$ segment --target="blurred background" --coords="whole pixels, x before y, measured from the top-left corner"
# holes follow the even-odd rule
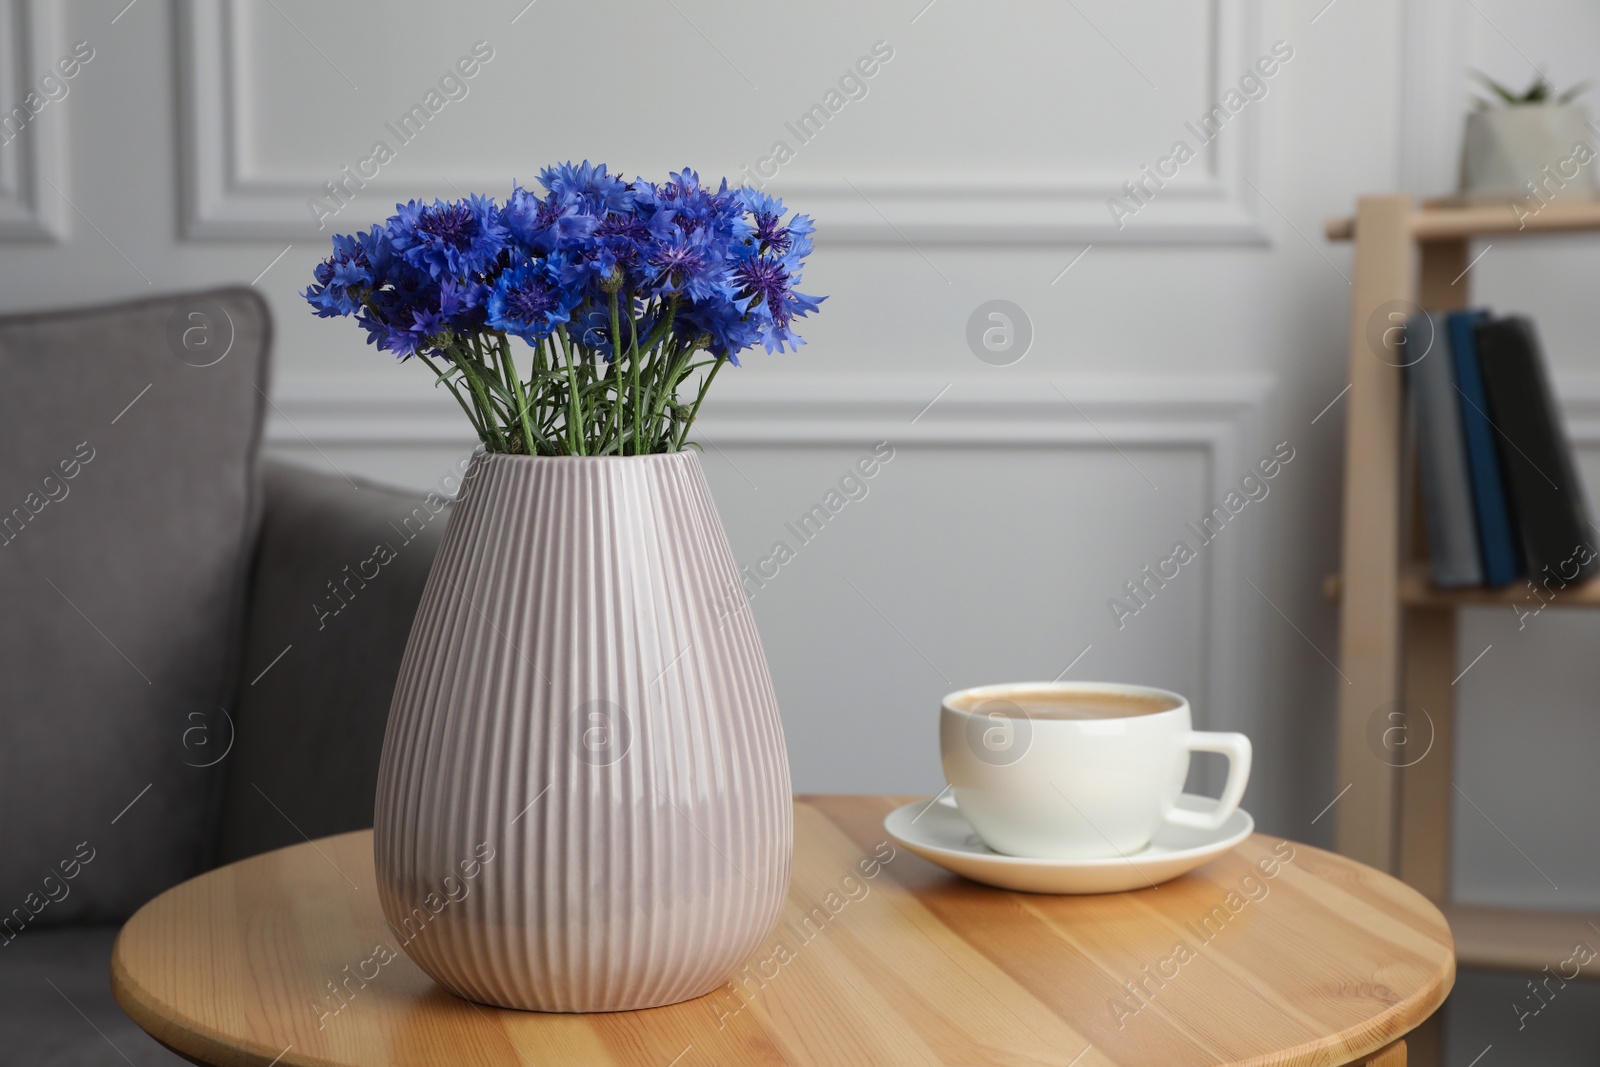
[[[230,283],[251,285],[272,305],[276,338],[266,451],[306,465],[421,490],[436,489],[473,445],[467,424],[421,366],[395,366],[346,325],[315,320],[299,295],[332,235],[381,221],[401,198],[505,193],[552,161],[590,158],[631,177],[694,165],[704,178],[759,182],[817,220],[817,246],[803,288],[830,296],[799,354],[754,355],[720,378],[700,424],[705,466],[738,559],[760,577],[753,602],[783,709],[796,791],[934,794],[942,785],[933,715],[945,691],[998,680],[1068,678],[1147,682],[1188,693],[1204,728],[1245,730],[1258,752],[1247,805],[1267,833],[1331,842],[1338,617],[1321,584],[1337,568],[1351,251],[1321,233],[1363,193],[1453,191],[1472,69],[1521,87],[1541,68],[1560,87],[1600,74],[1600,7],[1571,0],[1009,2],[816,0],[803,6],[686,0],[600,5],[564,0],[326,5],[305,0],[0,1],[0,82],[8,110],[61,56],[78,55],[82,69],[0,151],[0,311],[30,311]],[[1460,687],[1457,780],[1480,809],[1457,810],[1454,857],[1458,900],[1600,910],[1600,834],[1592,817],[1600,739],[1600,617],[1549,614],[1521,632],[1511,610],[1465,614],[1461,662],[1492,645]],[[1600,246],[1574,236],[1475,248],[1474,295],[1500,310],[1535,309],[1592,500],[1600,478],[1600,368],[1594,350]],[[1274,450],[1293,459],[1143,607],[1126,590]],[[1576,989],[1541,1020],[1539,1040],[1595,1048],[1592,994]],[[798,523],[874,448],[892,455],[814,535]],[[1461,987],[1496,1018],[1522,989],[1468,976]],[[1003,354],[973,342],[998,299],[1015,339]],[[1456,1012],[1450,1062],[1469,1063],[1477,1022]],[[1203,125],[1231,91],[1244,103]]]

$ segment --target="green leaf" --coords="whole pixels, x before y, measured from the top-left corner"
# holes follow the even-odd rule
[[[1480,109],[1499,103],[1508,106],[1543,106],[1551,103],[1566,104],[1588,88],[1589,82],[1581,82],[1558,94],[1542,70],[1537,71],[1529,86],[1519,93],[1494,80],[1481,71],[1473,70],[1472,75],[1492,93],[1492,98],[1478,98],[1477,104]]]

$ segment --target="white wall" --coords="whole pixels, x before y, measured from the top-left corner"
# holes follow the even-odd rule
[[[296,296],[330,232],[376,221],[398,197],[504,190],[548,161],[587,155],[645,175],[685,164],[737,178],[783,139],[798,151],[771,186],[819,219],[810,289],[831,295],[801,354],[755,358],[722,381],[705,417],[706,465],[741,562],[754,563],[873,441],[890,441],[896,460],[756,598],[802,789],[929,792],[940,784],[931,712],[942,690],[1005,677],[1053,677],[1087,647],[1070,676],[1149,680],[1192,693],[1207,724],[1251,731],[1262,751],[1250,802],[1268,828],[1319,840],[1332,820],[1310,821],[1334,795],[1329,754],[1336,630],[1317,583],[1336,561],[1342,406],[1311,422],[1342,386],[1349,250],[1320,239],[1320,223],[1365,190],[1445,191],[1465,84],[1445,42],[1457,41],[1473,65],[1514,81],[1537,59],[1562,83],[1594,74],[1600,15],[1582,4],[1347,0],[1292,9],[1252,2],[979,6],[948,0],[867,6],[837,0],[798,12],[696,0],[615,10],[569,1],[407,6],[405,19],[296,0],[84,5],[8,0],[0,65],[9,101],[81,39],[95,56],[0,156],[3,307],[20,310],[252,279],[277,311],[279,338],[271,437],[275,453],[423,488],[470,444],[457,414],[412,366],[391,366],[345,323],[314,320]],[[1600,851],[1569,798],[1586,788],[1596,729],[1584,645],[1595,620],[1544,617],[1532,636],[1489,616],[1464,627],[1463,647],[1496,646],[1464,681],[1461,786],[1561,889],[1556,891],[1487,824],[1460,819],[1458,874],[1467,897],[1600,904]],[[1588,302],[1563,298],[1593,276],[1600,249],[1575,239],[1491,249],[1472,276],[1486,300],[1538,312],[1557,371],[1586,399],[1579,433],[1599,474]],[[1119,631],[1105,603],[1280,440],[1297,458],[1163,594]],[[1200,157],[1118,230],[1105,199],[1163,155],[1279,39],[1295,53]],[[479,40],[494,56],[320,235],[306,199],[363,156]],[[1035,331],[1030,354],[1008,368],[980,363],[964,341],[968,314],[993,297],[1022,305]],[[785,129],[880,40],[894,55],[809,145]]]
[[[1343,0],[1323,14],[1246,1],[1144,4],[815,3],[798,10],[693,0],[615,7],[556,0],[404,6],[404,10],[292,0],[84,5],[8,0],[5,83],[14,86],[85,38],[96,56],[0,159],[17,215],[52,239],[7,243],[0,303],[17,310],[253,279],[275,308],[279,334],[270,445],[280,455],[424,488],[468,445],[464,422],[421,372],[367,348],[348,323],[315,320],[296,296],[325,245],[305,201],[377,139],[480,39],[495,56],[333,221],[343,230],[378,220],[400,196],[504,191],[548,161],[589,156],[647,176],[687,163],[737,177],[783,138],[799,150],[771,187],[819,219],[809,289],[831,295],[799,355],[759,356],[722,378],[704,419],[705,462],[740,561],[754,563],[872,442],[889,440],[897,458],[754,602],[785,711],[798,789],[929,792],[940,786],[932,713],[943,690],[1002,678],[1053,678],[1084,652],[1069,677],[1157,681],[1191,693],[1204,724],[1250,731],[1261,751],[1249,804],[1268,828],[1316,840],[1329,826],[1310,821],[1334,795],[1329,757],[1335,621],[1317,583],[1335,564],[1341,409],[1311,421],[1341,390],[1349,251],[1320,240],[1320,220],[1397,181],[1400,15],[1377,0]],[[1167,590],[1119,631],[1106,605],[1281,440],[1297,458]],[[1255,101],[1120,230],[1105,201],[1165,155],[1279,39],[1294,49]],[[981,363],[964,341],[969,314],[995,297],[1023,306],[1035,331],[1031,352],[1008,368]],[[895,54],[812,143],[799,147],[785,129],[880,40]]]

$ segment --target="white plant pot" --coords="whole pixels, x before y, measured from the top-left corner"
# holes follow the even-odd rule
[[[792,845],[792,795],[778,709],[758,635],[740,589],[738,572],[695,452],[624,458],[476,456],[428,580],[402,662],[383,748],[375,813],[375,856],[382,907],[405,952],[428,974],[463,997],[503,1007],[549,1011],[611,1011],[659,1006],[703,995],[724,983],[772,931],[787,893]]]
[[[1467,115],[1462,155],[1461,193],[1475,197],[1538,195],[1543,200],[1589,196],[1594,186],[1591,139],[1586,109],[1579,104],[1502,106],[1472,112]]]

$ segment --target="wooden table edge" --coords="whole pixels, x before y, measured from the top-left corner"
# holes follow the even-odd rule
[[[218,1030],[197,1019],[169,1010],[134,979],[124,960],[124,933],[145,911],[179,888],[239,865],[259,861],[275,854],[348,837],[370,837],[373,829],[368,827],[283,846],[224,864],[172,886],[141,906],[120,928],[113,947],[109,970],[111,991],[119,1007],[137,1025],[170,1052],[199,1067],[268,1067],[281,1061],[286,1050],[267,1046]],[[296,1067],[340,1067],[335,1063],[319,1058],[296,1058]]]
[[[215,1032],[196,1019],[181,1020],[152,1006],[156,1002],[129,973],[123,960],[123,937],[119,930],[110,962],[110,985],[116,1003],[130,1019],[166,1050],[199,1067],[261,1067],[275,1062],[273,1053],[256,1054],[239,1046],[249,1044],[248,1040]],[[138,916],[136,912],[127,922],[132,923]]]
[[[199,1067],[266,1067],[280,1062],[287,1049],[276,1049],[216,1030],[201,1021],[159,1009],[157,1002],[130,973],[123,958],[124,932],[144,911],[181,886],[237,865],[257,861],[276,853],[306,847],[304,841],[238,860],[198,875],[163,892],[136,911],[119,930],[110,962],[110,983],[115,1000],[128,1017],[165,1048]],[[1437,916],[1450,948],[1446,965],[1428,986],[1401,1000],[1358,1027],[1273,1053],[1270,1057],[1237,1061],[1224,1067],[1271,1067],[1320,1053],[1351,1056],[1340,1063],[1358,1067],[1398,1043],[1437,1012],[1455,985],[1457,966],[1454,936],[1442,911],[1423,894],[1385,873]],[[885,815],[902,805],[923,798],[865,794],[796,794],[793,803],[818,809],[830,802],[851,801],[868,802]],[[294,1059],[295,1067],[340,1067],[335,1063],[316,1057],[299,1056]],[[358,836],[371,837],[370,827],[316,839],[322,841]],[[1352,863],[1356,861],[1296,840],[1291,844]],[[1256,832],[1248,840],[1269,843],[1275,836]]]
[[[1437,1012],[1454,988],[1458,966],[1454,933],[1439,906],[1413,887],[1382,871],[1376,871],[1394,882],[1435,916],[1444,932],[1449,950],[1447,964],[1430,986],[1397,1003],[1361,1026],[1275,1053],[1271,1058],[1237,1061],[1223,1067],[1277,1067],[1298,1057],[1311,1057],[1318,1053],[1345,1054],[1334,1049],[1343,1042],[1352,1058],[1338,1062],[1340,1066],[1359,1067],[1400,1042]],[[881,806],[884,817],[904,804],[931,799],[927,797],[871,794],[796,794],[795,803],[818,807],[818,802],[865,801]],[[1334,857],[1343,862],[1360,863],[1348,857],[1298,840],[1290,842],[1296,847]],[[1263,844],[1287,839],[1257,831],[1245,840]],[[1371,1033],[1370,1047],[1363,1047],[1369,1042],[1349,1036],[1362,1032]],[[1395,1020],[1402,1017],[1407,1020],[1396,1027]]]

